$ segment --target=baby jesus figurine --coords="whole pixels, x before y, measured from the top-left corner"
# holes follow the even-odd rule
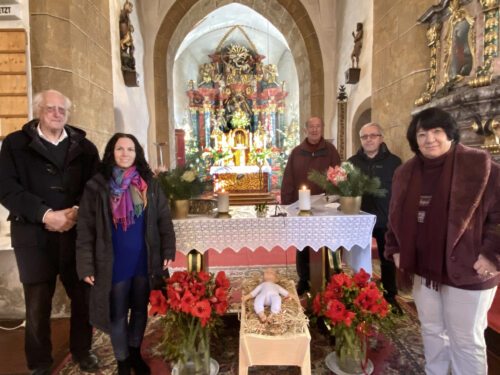
[[[263,275],[263,282],[260,284],[248,294],[243,296],[241,300],[246,301],[252,298],[255,298],[254,303],[254,310],[261,322],[272,321],[273,315],[279,313],[281,310],[281,296],[288,298],[290,297],[290,293],[285,289],[276,283],[277,275],[274,269],[269,268],[264,270]],[[264,312],[265,306],[270,306],[270,314],[268,318]]]

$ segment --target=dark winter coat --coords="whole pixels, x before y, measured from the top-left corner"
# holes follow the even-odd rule
[[[90,301],[90,321],[92,325],[104,331],[109,333],[110,313],[110,301],[109,297],[112,285],[113,259],[112,230],[112,219],[108,181],[99,173],[87,183],[80,205],[77,232],[76,250],[77,258],[77,271],[80,279],[90,276],[95,276],[95,285],[91,288]],[[157,181],[154,179],[148,182],[147,199],[147,205],[145,210],[146,230],[145,236],[148,260],[148,273],[152,287],[153,279],[163,274],[162,266],[165,259],[175,260],[175,235],[169,207],[166,198]]]
[[[63,233],[58,234],[51,232],[49,236],[60,235],[61,250],[59,259],[49,257],[46,250],[49,233],[42,222],[43,216],[48,209],[60,210],[78,205],[86,182],[94,175],[99,161],[98,151],[94,145],[85,138],[85,132],[69,125],[64,125],[68,136],[69,144],[63,169],[57,166],[57,162],[44,145],[37,132],[38,120],[33,120],[23,126],[22,130],[10,134],[3,140],[0,156],[0,203],[9,210],[8,219],[11,223],[11,237],[22,283],[36,283],[48,281],[56,276],[62,266],[75,268],[74,248],[76,233],[75,228]],[[50,206],[49,201],[59,201],[59,207]]]
[[[500,275],[487,279],[480,275],[474,270],[473,265],[481,254],[495,264],[496,268],[500,269],[500,165],[492,161],[488,153],[459,144],[457,143],[454,163],[448,215],[445,263],[447,275],[457,287],[469,285],[481,285],[485,288],[490,288],[500,283]],[[400,252],[399,246],[401,235],[402,219],[416,220],[416,218],[405,217],[404,202],[411,178],[414,165],[419,162],[418,157],[414,157],[400,167],[394,175],[392,197],[389,210],[389,223],[386,235],[385,255],[388,259],[392,259],[392,255]],[[432,258],[427,261],[432,262]]]
[[[381,187],[387,191],[385,197],[376,197],[372,195],[363,195],[361,209],[366,212],[376,215],[377,219],[375,227],[384,229],[387,225],[389,202],[390,202],[392,181],[395,170],[401,165],[401,159],[390,152],[385,143],[382,143],[376,156],[369,158],[365,153],[362,148],[354,155],[347,160],[360,169],[362,172],[372,177],[378,177],[381,182]]]
[[[298,201],[298,189],[305,185],[310,188],[312,195],[324,193],[322,188],[307,179],[308,173],[313,170],[324,172],[331,166],[335,166],[340,164],[340,157],[337,150],[334,145],[326,141],[322,138],[317,148],[314,148],[305,140],[299,145],[293,149],[288,159],[283,176],[281,188],[281,204],[290,204]]]

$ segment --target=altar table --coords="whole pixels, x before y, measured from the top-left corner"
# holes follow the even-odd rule
[[[363,267],[370,275],[372,271],[371,253],[372,231],[376,216],[362,212],[356,215],[347,215],[332,208],[324,206],[326,202],[322,196],[314,196],[312,200],[312,216],[300,216],[296,204],[285,207],[280,211],[286,211],[287,216],[270,217],[274,212],[274,206],[270,206],[268,216],[264,218],[257,218],[253,206],[230,207],[231,219],[221,219],[205,216],[191,216],[186,219],[173,220],[176,237],[177,251],[187,255],[193,248],[202,254],[212,249],[220,253],[227,248],[237,252],[243,248],[254,250],[260,247],[270,250],[275,247],[287,248],[294,247],[301,250],[308,246],[314,250],[311,254],[311,281],[313,293],[320,290],[324,279],[324,272],[325,252],[320,250],[325,247],[335,250],[342,246],[347,250],[344,254],[344,260],[356,271]]]

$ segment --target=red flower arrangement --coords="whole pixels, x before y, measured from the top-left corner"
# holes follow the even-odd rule
[[[149,315],[162,315],[164,334],[159,347],[165,358],[175,361],[186,361],[187,353],[192,351],[209,350],[208,342],[210,333],[220,322],[220,317],[227,311],[229,304],[228,300],[230,283],[224,272],[220,272],[216,275],[202,271],[198,272],[177,271],[173,273],[171,277],[166,280],[166,290],[151,290]]]
[[[342,273],[333,275],[323,292],[317,294],[312,305],[313,313],[319,317],[324,317],[326,325],[330,326],[330,332],[336,336],[336,353],[338,357],[355,356],[357,351],[366,345],[366,338],[374,334],[377,325],[382,326],[383,320],[389,316],[390,306],[384,298],[382,292],[374,281],[370,281],[370,275],[362,269],[352,276]],[[356,360],[360,362],[365,361],[363,352]],[[367,363],[361,363],[362,369]]]

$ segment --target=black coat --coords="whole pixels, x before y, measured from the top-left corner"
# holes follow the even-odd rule
[[[375,197],[371,195],[364,195],[362,199],[362,204],[361,209],[366,212],[376,215],[377,219],[375,227],[379,228],[383,228],[387,227],[389,203],[390,202],[392,187],[392,181],[395,170],[401,165],[401,159],[389,151],[385,143],[382,143],[378,153],[374,158],[369,158],[364,152],[362,148],[347,160],[371,177],[378,177],[381,182],[381,188],[386,189],[388,193],[383,197]]]
[[[82,279],[88,276],[95,276],[95,285],[91,288],[90,301],[90,321],[92,325],[104,331],[109,333],[110,313],[110,301],[109,297],[112,285],[113,259],[112,228],[112,218],[108,183],[100,172],[87,183],[80,205],[77,232],[76,251],[78,276]],[[146,230],[145,236],[148,259],[148,273],[151,285],[154,279],[163,274],[162,266],[165,259],[175,260],[176,244],[175,235],[169,207],[166,198],[157,181],[153,179],[148,182],[147,199],[147,205],[145,210]]]
[[[78,205],[86,182],[95,174],[99,160],[98,152],[94,144],[85,138],[86,132],[65,124],[65,129],[68,134],[69,144],[63,168],[58,167],[57,162],[44,145],[37,132],[38,120],[33,120],[23,126],[22,130],[12,133],[4,139],[0,153],[0,203],[8,209],[11,223],[11,237],[22,283],[35,283],[47,281],[56,276],[62,267],[75,269],[74,242],[76,235],[75,228],[60,234],[46,231],[42,222],[44,213],[50,208],[56,210],[67,208]],[[48,238],[58,235],[64,251],[55,258],[47,255]],[[49,201],[59,201],[59,207],[51,207]]]

